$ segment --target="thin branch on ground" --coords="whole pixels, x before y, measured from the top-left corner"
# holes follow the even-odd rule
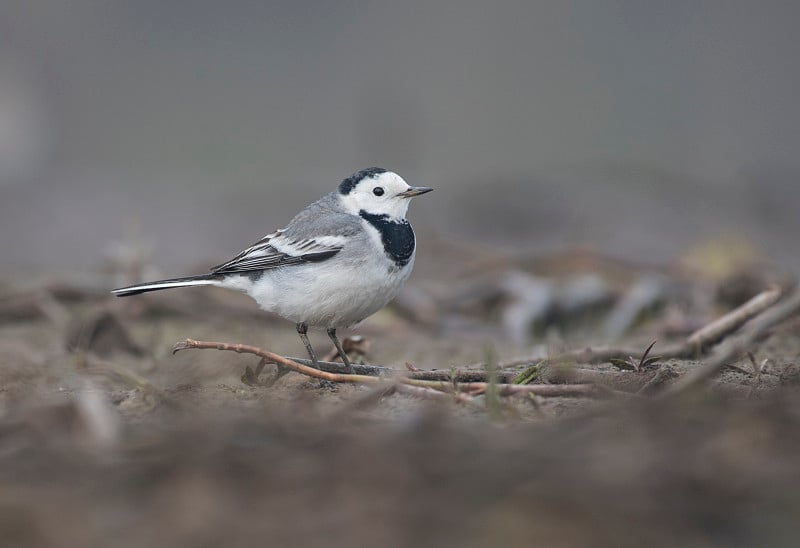
[[[680,393],[711,378],[727,365],[731,358],[740,355],[775,325],[800,310],[800,291],[775,306],[781,295],[780,289],[771,288],[689,336],[684,342],[659,350],[660,359],[691,357],[708,350],[709,345],[729,335],[749,321],[742,334],[718,345],[710,363],[685,375],[666,390],[664,394]],[[485,393],[488,386],[486,372],[463,370],[403,371],[375,365],[354,365],[355,374],[342,373],[342,364],[331,362],[319,362],[320,369],[313,368],[309,359],[289,358],[249,345],[187,340],[174,346],[174,352],[190,348],[219,350],[253,354],[262,357],[267,363],[273,363],[304,375],[333,382],[368,383],[395,382],[399,391],[423,396],[427,391],[404,389],[410,387],[444,393],[448,398],[467,403],[472,401],[474,395]],[[497,386],[500,395],[531,394],[548,397],[599,397],[621,394],[611,388],[613,372],[581,370],[583,375],[565,375],[561,381],[568,384],[512,384],[514,375],[500,373]],[[653,343],[644,352],[619,348],[587,349],[561,354],[543,361],[535,366],[539,368],[566,363],[598,363],[615,358],[632,360],[631,356],[640,356],[638,372],[642,370]],[[653,378],[646,380],[633,390],[650,394],[673,377],[656,374]],[[559,382],[555,376],[551,381]]]
[[[677,396],[688,392],[702,385],[715,376],[733,360],[750,350],[771,328],[790,317],[800,313],[800,290],[797,290],[783,301],[750,322],[741,334],[725,341],[720,344],[706,364],[686,374],[672,385],[663,393],[664,397]]]
[[[311,377],[339,383],[349,382],[354,383],[369,383],[396,382],[399,392],[408,386],[418,388],[431,389],[441,393],[449,393],[451,399],[468,403],[471,399],[470,392],[485,390],[489,384],[484,382],[458,382],[414,379],[399,375],[391,379],[366,375],[335,373],[319,370],[260,348],[249,345],[202,341],[188,339],[176,344],[173,349],[173,353],[188,349],[211,349],[256,355],[283,366],[298,373]],[[496,384],[500,395],[533,394],[541,396],[584,397],[602,396],[610,391],[588,385],[524,385]],[[416,394],[423,394],[417,390]]]
[[[356,374],[374,376],[390,375],[395,373],[394,369],[384,366],[365,364],[352,364],[352,368]],[[332,373],[340,373],[344,372],[345,366],[340,362],[322,361],[318,361],[319,369],[325,371]],[[289,357],[290,360],[306,366],[313,367],[313,362],[309,359],[305,358]],[[268,359],[264,363],[271,364],[276,363]]]
[[[252,354],[266,359],[268,363],[278,364],[296,372],[309,376],[333,382],[360,382],[365,383],[380,382],[380,378],[373,376],[356,374],[334,373],[318,369],[294,360],[251,345],[201,341],[188,339],[175,344],[173,348],[173,354],[185,349],[214,349],[222,351],[232,351],[238,353]]]
[[[661,361],[668,359],[688,359],[704,355],[710,351],[712,343],[724,338],[734,332],[747,322],[769,310],[781,298],[781,289],[773,287],[759,294],[740,306],[688,336],[683,342],[660,348],[658,357]],[[648,352],[652,349],[652,345],[643,352],[639,349],[615,348],[588,348],[567,352],[553,356],[531,367],[540,368],[544,365],[575,364],[622,363],[637,359],[642,362],[646,360]],[[610,372],[596,372],[600,376],[613,374]]]
[[[488,378],[485,370],[468,370],[464,369],[448,370],[440,369],[438,370],[418,370],[410,373],[408,377],[413,379],[437,381],[452,381],[465,383],[480,382],[487,382]],[[499,382],[504,383],[511,383],[516,376],[516,373],[511,373],[498,371],[496,374]]]
[[[691,347],[700,348],[717,341],[726,335],[736,330],[750,320],[775,304],[781,296],[781,288],[773,287],[757,295],[727,314],[713,321],[690,335],[685,342]]]
[[[690,358],[704,353],[710,344],[719,340],[732,333],[751,319],[757,316],[775,304],[780,298],[782,291],[778,288],[770,288],[754,297],[745,303],[688,336],[683,343],[668,346],[659,350],[660,359]],[[571,358],[578,363],[597,363],[609,361],[613,358],[623,360],[631,356],[635,357],[644,355],[641,351],[615,348],[604,348],[592,349],[588,348],[580,351],[565,353],[549,359],[549,361],[566,361]]]
[[[455,379],[453,379],[454,371],[450,369],[432,370],[422,370],[412,365],[406,363],[407,377],[422,380],[434,380],[464,382],[487,382],[485,370],[474,370],[459,369],[455,371]],[[353,364],[354,372],[361,375],[382,376],[399,374],[399,370],[385,366],[370,364]],[[333,373],[343,372],[344,367],[342,363],[336,362],[318,361],[321,370]],[[511,382],[515,375],[511,373],[498,372],[498,379],[502,382]],[[313,363],[310,359],[293,357],[288,357],[298,363],[312,367]],[[408,369],[408,365],[411,365],[414,369]],[[266,363],[273,363],[267,359]]]

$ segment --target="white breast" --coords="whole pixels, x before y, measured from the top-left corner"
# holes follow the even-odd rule
[[[250,279],[240,276],[223,281],[222,285],[247,292],[263,309],[277,314],[296,323],[305,321],[309,326],[328,327],[346,327],[356,324],[379,310],[395,297],[411,273],[415,256],[402,268],[398,268],[385,254],[379,236],[370,235],[357,242],[353,242],[332,258],[318,263],[311,263],[265,271],[264,275],[254,283]]]

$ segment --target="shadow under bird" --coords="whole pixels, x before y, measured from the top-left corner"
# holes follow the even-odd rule
[[[411,273],[415,257],[415,234],[406,217],[411,198],[429,192],[431,188],[409,186],[397,173],[374,167],[359,171],[342,181],[337,189],[301,210],[285,228],[266,236],[228,261],[215,267],[207,274],[149,282],[113,290],[114,294],[121,297],[170,288],[211,285],[243,291],[255,300],[262,309],[275,313],[296,323],[297,331],[313,363],[318,367],[317,356],[307,336],[308,326],[325,328],[348,370],[353,371],[350,362],[336,334],[337,328],[353,326],[378,311],[394,298]]]

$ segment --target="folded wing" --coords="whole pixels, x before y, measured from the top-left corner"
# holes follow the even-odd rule
[[[292,238],[285,234],[283,229],[266,236],[230,260],[213,268],[212,274],[235,274],[294,265],[311,262],[319,262],[330,258],[337,254],[344,246],[344,238],[339,236],[331,236],[327,235],[303,239]]]

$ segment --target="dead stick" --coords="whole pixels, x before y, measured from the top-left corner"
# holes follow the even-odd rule
[[[556,397],[578,397],[582,396],[595,397],[602,395],[602,391],[593,385],[583,384],[548,385],[542,384],[516,385],[510,384],[497,384],[500,395],[535,394],[533,395]],[[488,388],[488,383],[470,383],[470,386]]]
[[[397,370],[383,366],[367,364],[352,364],[353,369],[356,374],[375,376],[394,374]],[[341,362],[318,361],[319,369],[323,371],[334,373],[339,373],[344,371],[345,366]],[[309,359],[293,357],[288,357],[288,359],[307,366],[313,366],[313,362]],[[274,363],[268,360],[267,363]]]
[[[780,290],[771,288],[691,335],[684,343],[660,349],[659,355],[662,359],[690,357],[709,343],[723,337],[740,326],[748,320],[769,308],[780,296]],[[321,372],[336,376],[333,378],[307,373],[308,370],[319,371],[311,367],[312,361],[301,358],[288,358],[247,345],[232,345],[224,343],[209,343],[189,340],[176,346],[175,351],[187,348],[209,348],[255,354],[266,359],[270,363],[278,363],[300,373],[321,378],[335,382],[371,382],[360,379],[352,379],[353,375],[341,373],[343,365],[336,362],[319,362]],[[612,359],[624,359],[641,354],[641,350],[614,348],[588,348],[561,354],[547,359],[548,363],[570,362],[585,363],[597,363],[606,362]],[[486,382],[488,379],[485,371],[465,370],[458,370],[454,373],[446,370],[412,372],[407,376],[411,379],[462,383]],[[365,364],[359,365],[354,364],[355,377],[372,376],[386,376],[400,373],[396,370],[382,366]],[[501,374],[500,382],[508,383],[514,376]],[[302,371],[286,363],[288,362],[305,367]],[[526,360],[516,360],[521,363]]]
[[[296,372],[309,376],[335,382],[360,382],[364,383],[381,382],[379,378],[366,375],[335,373],[324,371],[305,365],[271,352],[250,345],[200,341],[189,339],[178,343],[173,347],[173,354],[179,351],[187,349],[214,349],[222,351],[230,351],[241,353],[253,354],[264,358],[270,362],[282,365]]]
[[[686,374],[667,389],[662,395],[666,397],[679,395],[699,386],[719,373],[729,362],[747,351],[770,329],[777,324],[794,315],[800,313],[800,290],[798,290],[783,302],[766,311],[746,326],[744,332],[738,336],[722,343],[706,364]]]
[[[271,363],[276,363],[301,374],[334,382],[357,382],[366,383],[381,382],[380,378],[366,375],[335,373],[320,370],[251,345],[201,341],[188,339],[173,346],[173,354],[179,351],[187,349],[211,349],[241,353],[253,354],[264,358]],[[398,377],[397,380],[405,384],[429,388],[436,388],[440,390],[452,390],[454,385],[452,382],[420,380]]]
[[[757,295],[742,305],[721,317],[711,322],[688,337],[684,342],[658,349],[657,354],[661,359],[686,358],[705,352],[709,344],[725,337],[740,327],[748,321],[766,311],[778,301],[782,291],[778,288],[771,288]],[[607,362],[613,359],[626,359],[630,357],[640,357],[643,353],[641,349],[609,348],[589,348],[566,352],[546,359],[547,363],[572,362],[593,364]]]
[[[364,375],[333,373],[323,371],[310,367],[273,353],[250,345],[200,341],[189,339],[176,344],[173,349],[173,353],[187,349],[211,349],[241,353],[253,354],[284,366],[294,371],[312,377],[335,382],[379,383],[386,382],[383,378]],[[585,396],[597,394],[599,391],[591,385],[521,385],[497,384],[501,394],[531,393],[542,396]],[[456,393],[456,399],[463,400],[466,395],[460,393],[478,389],[487,389],[489,383],[455,383],[443,381],[421,380],[397,376],[396,381],[404,385]]]
[[[699,348],[717,341],[725,335],[733,331],[777,302],[781,295],[781,288],[773,287],[757,295],[727,314],[715,320],[693,333],[686,339],[686,343],[692,347]]]
[[[424,380],[434,380],[464,382],[484,382],[488,380],[485,370],[472,370],[466,369],[454,370],[424,370],[416,369],[412,371],[403,371],[385,366],[370,364],[352,364],[355,373],[363,375],[382,376],[404,373],[410,378]],[[343,372],[344,365],[339,362],[318,361],[321,370],[333,373]],[[288,359],[307,366],[313,366],[313,362],[306,358],[288,357]],[[501,373],[497,376],[501,382],[510,382],[517,374]],[[268,360],[267,363],[274,363]]]
[[[519,385],[499,383],[495,385],[501,395],[526,394],[533,394],[542,396],[559,397],[593,396],[602,395],[602,390],[595,386],[587,384],[563,384],[553,385],[539,384]],[[464,392],[483,391],[490,387],[490,383],[482,382],[471,382],[455,383],[444,381],[423,380],[407,378],[400,378],[400,382],[406,385],[431,388],[445,392],[451,392],[457,394]]]
[[[422,380],[468,382],[488,382],[488,377],[485,370],[468,370],[464,369],[452,371],[440,369],[441,370],[420,370],[408,373],[408,377],[414,379]],[[497,376],[500,383],[510,383],[517,375],[517,373],[498,372]]]

